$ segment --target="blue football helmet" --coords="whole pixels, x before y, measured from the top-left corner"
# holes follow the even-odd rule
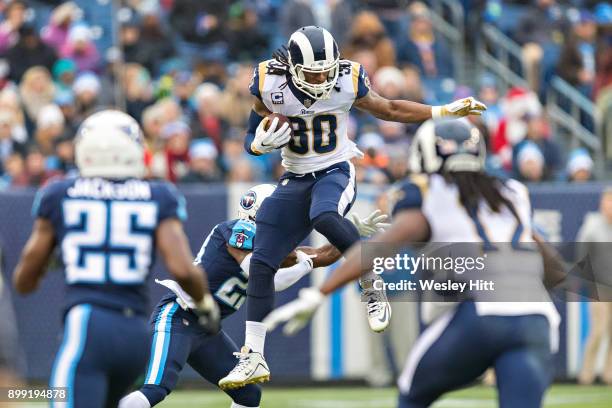
[[[486,154],[486,148],[483,136],[479,130],[465,119],[445,119],[443,120],[428,120],[420,126],[416,133],[411,146],[409,167],[413,173],[462,172],[479,172],[484,169]]]
[[[287,45],[289,70],[294,85],[303,92],[315,99],[328,99],[337,81],[339,73],[339,51],[338,46],[332,35],[326,29],[316,26],[307,26],[299,29],[292,34]],[[305,74],[314,74],[327,73],[324,81],[320,83],[309,82]]]

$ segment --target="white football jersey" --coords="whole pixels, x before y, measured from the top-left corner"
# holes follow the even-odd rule
[[[366,95],[369,90],[369,80],[361,64],[346,60],[340,60],[339,77],[329,99],[313,99],[301,92],[293,85],[290,75],[282,73],[283,69],[275,60],[267,60],[259,64],[256,68],[250,89],[252,94],[258,97],[271,112],[288,116],[293,127],[293,137],[289,144],[282,149],[282,163],[286,170],[298,174],[303,174],[318,171],[340,162],[349,160],[360,154],[354,142],[349,139],[348,132],[349,112],[355,100]]]
[[[394,213],[403,209],[420,208],[429,223],[431,234],[430,243],[488,243],[496,250],[486,251],[486,277],[493,277],[496,285],[495,293],[474,292],[473,297],[476,301],[476,310],[481,315],[510,315],[543,314],[549,319],[553,333],[559,322],[559,316],[542,282],[543,276],[543,264],[541,254],[534,250],[535,246],[532,236],[531,207],[527,187],[515,180],[506,181],[501,193],[513,204],[520,222],[505,205],[499,212],[492,211],[483,199],[474,217],[468,213],[459,200],[459,191],[455,184],[447,182],[440,174],[412,176],[411,180],[393,188],[390,195],[390,203]],[[436,316],[440,313],[432,308],[449,305],[426,303],[424,309],[429,309],[430,316]],[[556,345],[556,338],[552,338],[554,349]],[[492,298],[504,301],[486,301]],[[431,321],[433,317],[425,317],[426,321]],[[531,251],[523,250],[530,247]]]

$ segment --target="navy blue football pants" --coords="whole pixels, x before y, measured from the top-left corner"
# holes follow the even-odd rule
[[[340,162],[318,172],[299,175],[288,172],[282,176],[274,193],[263,202],[256,216],[257,233],[250,265],[249,283],[247,289],[247,321],[260,321],[272,310],[274,297],[274,276],[284,258],[303,241],[314,228],[323,235],[342,252],[359,240],[359,233],[349,220],[343,218],[349,211],[356,197],[355,167],[349,162]]]
[[[175,388],[181,371],[187,363],[205,379],[216,386],[219,380],[224,377],[234,368],[236,361],[233,353],[238,352],[238,348],[232,340],[222,331],[213,336],[206,335],[198,324],[195,315],[182,309],[175,301],[160,304],[153,313],[150,322],[153,332],[153,337],[149,362],[144,384],[140,390],[147,398],[152,406],[158,404]],[[226,391],[233,401],[242,406],[253,407],[259,406],[261,395],[261,389],[255,385],[248,385],[239,389]]]
[[[415,343],[398,383],[400,394],[398,408],[427,408],[444,393],[467,385],[475,380],[491,366],[495,369],[500,408],[541,408],[543,396],[552,378],[552,358],[550,348],[550,327],[547,318],[542,315],[497,316],[478,316],[473,302],[463,302],[456,310],[440,317],[425,330]]]
[[[51,408],[88,408],[117,407],[118,402],[128,391],[145,370],[148,356],[148,349],[142,345],[148,343],[148,331],[145,317],[131,314],[87,304],[81,304],[72,307],[65,316],[63,341],[56,356],[50,381],[51,387],[67,387],[67,402],[51,402]]]

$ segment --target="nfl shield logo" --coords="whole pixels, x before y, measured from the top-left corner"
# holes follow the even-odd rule
[[[310,99],[305,99],[304,101],[304,105],[307,109],[308,108],[312,105],[312,100]]]

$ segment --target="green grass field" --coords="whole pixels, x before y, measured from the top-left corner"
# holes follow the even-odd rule
[[[309,388],[281,389],[268,387],[264,392],[261,408],[396,408],[396,390],[392,388],[379,389],[357,388]],[[597,386],[593,387],[581,387],[573,385],[557,385],[552,388],[547,395],[545,408],[612,408],[612,387]],[[219,391],[177,391],[169,396],[159,407],[168,408],[229,408],[230,403],[228,398]],[[434,408],[492,408],[497,407],[495,390],[487,387],[476,387],[452,393],[434,405]]]

